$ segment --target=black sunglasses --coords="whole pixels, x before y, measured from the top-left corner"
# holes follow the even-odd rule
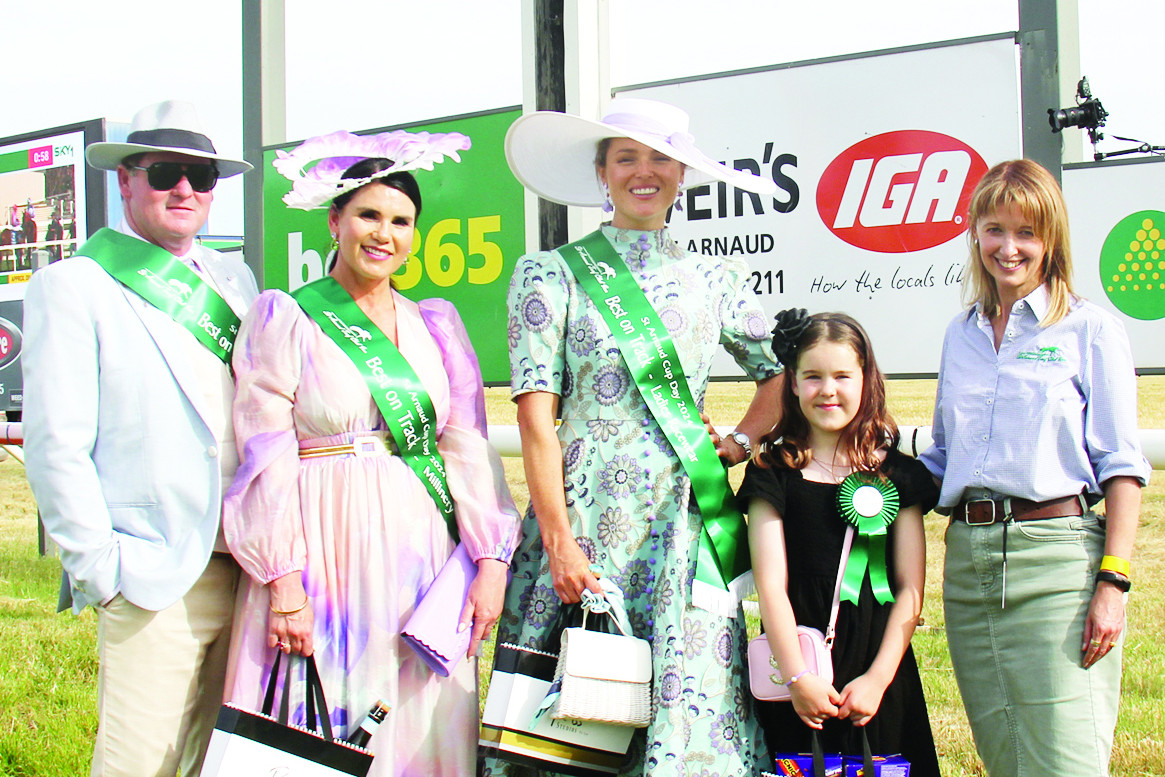
[[[159,161],[145,167],[126,165],[131,170],[144,170],[147,174],[147,180],[151,188],[158,191],[170,191],[185,177],[194,191],[202,194],[215,188],[219,175],[217,168],[212,164],[190,164],[182,162]]]

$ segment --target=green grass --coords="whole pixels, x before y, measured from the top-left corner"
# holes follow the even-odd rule
[[[61,567],[55,558],[37,556],[35,508],[21,466],[11,459],[0,465],[0,774],[14,777],[87,775],[96,727],[96,680],[95,617],[90,610],[80,617],[55,614]]]
[[[1165,638],[1165,471],[1156,471],[1149,487],[1143,491],[1143,506],[1133,565],[1136,587],[1128,608],[1130,631],[1126,640],[1122,700],[1111,769],[1115,777],[1165,777]],[[951,667],[944,629],[941,595],[944,517],[931,513],[926,522],[928,545],[927,583],[922,625],[913,641],[928,703],[928,709],[944,776],[986,775],[976,754]],[[888,403],[897,423],[904,426],[930,425],[933,408],[935,380],[908,380],[888,382]],[[704,406],[716,425],[730,425],[741,416],[750,398],[751,384],[712,383]],[[1165,375],[1139,379],[1139,424],[1142,429],[1165,429]],[[487,407],[492,423],[515,424],[515,412],[506,389],[488,389]],[[527,499],[520,458],[506,459],[507,477],[516,502],[524,509]],[[731,473],[736,487],[744,469],[738,466]],[[750,622],[750,637],[759,632],[759,622]]]
[[[54,613],[60,572],[56,559],[36,556],[35,509],[20,465],[11,460],[0,464],[0,775],[7,777],[65,777],[87,774],[96,724],[96,679],[95,619],[89,610],[80,617]],[[1122,701],[1113,759],[1113,774],[1119,777],[1165,777],[1165,593],[1165,473],[1158,471],[1146,491],[1133,568],[1136,587],[1130,602]],[[932,514],[928,519],[928,578],[923,623],[914,640],[943,772],[950,777],[985,774],[975,754],[950,665],[943,628],[941,586],[943,518]],[[929,425],[934,395],[934,380],[890,382],[890,406],[899,424]],[[706,405],[717,425],[729,425],[742,413],[750,394],[748,385],[718,382],[710,387]],[[1165,429],[1165,376],[1140,379],[1140,427]],[[487,390],[487,405],[492,424],[515,424],[515,412],[505,389]],[[507,477],[520,509],[528,501],[520,458],[506,459]],[[483,688],[488,682],[493,649],[490,644],[481,665]]]

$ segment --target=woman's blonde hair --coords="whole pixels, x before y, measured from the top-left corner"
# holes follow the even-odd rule
[[[970,254],[963,290],[964,299],[970,306],[978,303],[991,319],[1001,314],[1001,304],[995,281],[984,266],[976,234],[976,226],[980,220],[1003,208],[1015,205],[1030,223],[1045,249],[1041,270],[1041,281],[1048,288],[1050,299],[1048,310],[1040,325],[1046,327],[1062,319],[1069,311],[1075,296],[1071,283],[1072,271],[1067,210],[1061,189],[1054,177],[1038,163],[1023,158],[1000,163],[989,170],[978,183],[972,195],[968,214]]]

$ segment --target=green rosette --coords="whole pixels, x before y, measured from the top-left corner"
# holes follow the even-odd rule
[[[893,602],[894,598],[888,578],[886,555],[887,528],[897,516],[899,509],[899,494],[892,482],[868,473],[854,472],[845,478],[838,488],[837,497],[839,511],[844,519],[855,527],[856,534],[844,572],[841,593],[842,600],[857,604],[863,579],[868,568],[874,594],[880,605]]]

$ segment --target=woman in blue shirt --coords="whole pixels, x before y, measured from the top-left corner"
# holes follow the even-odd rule
[[[966,290],[972,306],[954,318],[945,335],[933,425],[934,445],[920,458],[942,485],[939,507],[950,511],[944,581],[944,607],[952,661],[978,751],[992,777],[1043,775],[1090,777],[1107,774],[1118,705],[1128,574],[1141,497],[1150,470],[1138,444],[1135,371],[1125,328],[1112,314],[1073,294],[1066,205],[1057,181],[1035,162],[1016,160],[995,165],[980,181],[969,204],[970,246]],[[1105,516],[1091,510],[1103,498]]]

